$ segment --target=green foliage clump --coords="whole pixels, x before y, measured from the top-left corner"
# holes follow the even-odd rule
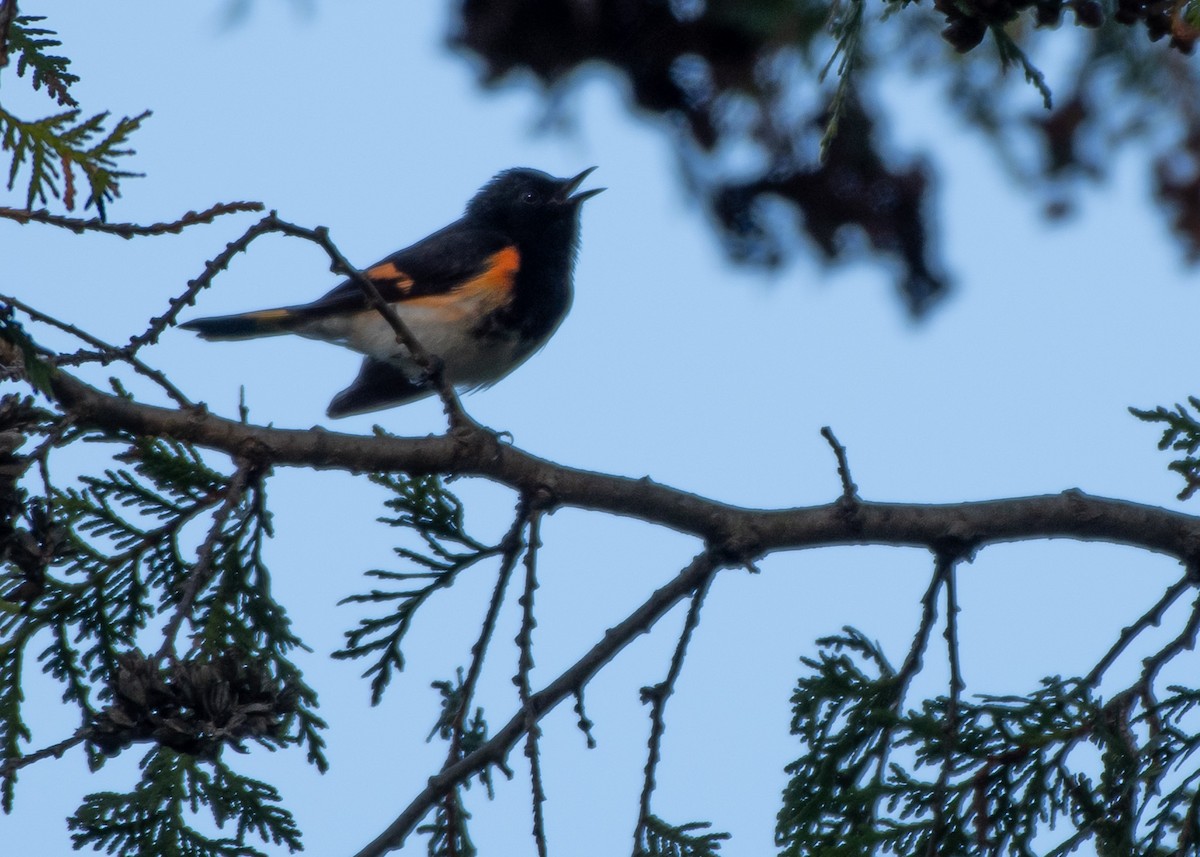
[[[1159,700],[1148,677],[1104,702],[1089,679],[1050,677],[1027,696],[981,696],[972,701],[938,697],[924,700],[918,708],[904,710],[900,696],[904,683],[877,645],[851,628],[843,634],[821,640],[819,657],[803,659],[811,673],[801,678],[794,693],[792,730],[804,745],[804,753],[786,769],[790,775],[775,835],[785,857],[881,854],[993,854],[1062,857],[1089,843],[1101,856],[1150,857],[1192,853],[1199,840],[1200,771],[1191,760],[1200,744],[1200,692],[1174,686]]]
[[[1189,499],[1200,487],[1200,457],[1196,454],[1200,446],[1200,420],[1191,414],[1185,405],[1177,403],[1173,410],[1160,406],[1152,410],[1144,410],[1130,407],[1130,412],[1139,419],[1148,422],[1166,424],[1158,445],[1160,450],[1171,450],[1184,454],[1168,465],[1169,469],[1180,474],[1185,479],[1185,486],[1178,495],[1179,499]],[[1191,395],[1187,400],[1192,410],[1200,414],[1200,398]]]
[[[45,643],[36,660],[63,685],[63,699],[79,708],[81,725],[75,737],[85,742],[94,767],[136,742],[156,745],[143,762],[143,780],[131,793],[90,795],[70,822],[75,842],[132,853],[211,855],[260,853],[244,845],[247,832],[298,849],[299,833],[271,786],[235,774],[222,759],[225,746],[243,752],[247,739],[270,748],[303,745],[319,771],[327,767],[315,692],[305,684],[289,653],[302,644],[272,593],[261,550],[271,531],[262,474],[246,464],[232,477],[212,469],[192,446],[167,439],[78,431],[54,424],[41,429],[59,442],[89,440],[122,445],[117,465],[62,491],[45,482],[46,496],[25,505],[41,510],[60,535],[43,552],[36,576],[9,554],[0,579],[8,590],[0,604],[0,743],[6,759],[17,759],[31,732],[22,717],[21,685],[30,645]],[[236,818],[238,831],[234,839],[209,839],[193,831],[182,815],[185,805],[193,813],[206,805],[219,825]],[[166,616],[163,646],[150,658],[137,651],[152,620]],[[17,768],[4,771],[5,809],[11,809]],[[187,650],[177,655],[176,634],[189,627]],[[209,523],[198,552],[193,546],[202,525]],[[29,514],[31,539],[36,540],[36,515]],[[166,851],[145,846],[158,841]]]
[[[426,548],[423,552],[400,546],[394,550],[399,557],[425,570],[400,572],[373,570],[366,572],[369,577],[392,582],[428,581],[415,587],[396,590],[373,589],[369,592],[345,598],[341,603],[366,603],[395,605],[390,612],[381,617],[361,620],[356,628],[346,632],[346,646],[333,655],[341,660],[375,656],[375,661],[363,674],[371,677],[372,704],[378,704],[395,673],[404,669],[402,644],[417,610],[437,591],[451,586],[459,573],[484,559],[501,554],[501,546],[488,546],[471,537],[465,529],[462,503],[446,489],[438,475],[408,476],[400,474],[371,475],[371,480],[394,494],[384,504],[396,514],[379,521],[417,533]]]
[[[679,825],[673,825],[653,815],[648,815],[641,828],[639,840],[635,845],[634,857],[718,857],[722,841],[730,839],[730,834],[721,832],[707,832],[711,825],[707,822],[692,822]]]
[[[130,137],[150,114],[149,110],[133,117],[123,117],[110,125],[108,111],[85,117],[70,90],[80,77],[69,70],[70,59],[50,51],[61,46],[54,31],[38,25],[44,17],[24,16],[13,20],[7,30],[7,43],[0,47],[16,58],[16,76],[28,77],[34,90],[44,90],[56,103],[68,109],[37,119],[24,119],[0,106],[0,150],[10,158],[6,188],[13,191],[23,167],[28,170],[24,207],[47,204],[50,198],[61,199],[68,210],[75,209],[77,180],[81,177],[89,187],[84,209],[94,207],[103,219],[107,204],[120,196],[120,180],[140,174],[119,168],[118,162],[134,153],[128,146]]]
[[[255,835],[263,841],[286,846],[291,853],[302,849],[299,831],[290,814],[279,806],[279,792],[269,784],[239,775],[221,761],[207,762],[157,746],[141,760],[142,780],[128,793],[102,792],[88,795],[68,824],[76,850],[88,846],[111,853],[134,855],[170,855],[174,857],[266,857],[264,852],[246,843],[249,835]],[[218,828],[232,822],[236,830],[232,837],[213,838],[199,833],[188,821],[200,806],[212,807]]]

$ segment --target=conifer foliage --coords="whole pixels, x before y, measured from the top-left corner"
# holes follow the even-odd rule
[[[300,752],[318,772],[329,766],[318,694],[296,664],[304,642],[272,588],[272,577],[298,570],[268,567],[266,546],[273,533],[268,491],[275,465],[341,469],[387,495],[379,522],[397,536],[395,567],[367,570],[363,591],[345,600],[359,610],[334,657],[362,664],[371,703],[379,703],[407,665],[406,638],[425,608],[466,576],[485,580],[492,592],[476,636],[459,641],[463,666],[434,684],[430,736],[446,744],[445,762],[359,855],[379,857],[420,833],[431,857],[476,855],[470,806],[493,795],[520,745],[527,764],[533,846],[546,857],[547,788],[541,774],[543,717],[570,698],[586,746],[596,746],[585,703],[589,683],[624,648],[674,610],[684,618],[662,680],[641,689],[649,726],[642,789],[628,800],[635,857],[718,857],[730,835],[715,821],[666,821],[653,806],[670,704],[716,577],[780,551],[848,544],[916,545],[928,549],[932,564],[907,653],[892,657],[864,631],[846,627],[804,653],[791,702],[794,749],[777,815],[776,840],[782,855],[1067,855],[1087,846],[1102,855],[1200,855],[1200,693],[1193,680],[1200,621],[1200,517],[1077,493],[942,506],[865,501],[851,477],[849,454],[826,427],[842,493],[823,506],[779,510],[742,509],[654,483],[568,468],[525,453],[510,439],[473,422],[447,384],[437,384],[447,418],[446,434],[419,438],[284,430],[211,414],[143,358],[181,311],[261,235],[279,233],[316,244],[335,271],[372,290],[322,229],[295,226],[270,213],[211,255],[147,325],[116,346],[83,329],[84,319],[56,319],[27,296],[0,295],[0,675],[0,803],[4,812],[21,812],[21,771],[78,752],[95,771],[125,753],[140,755],[137,777],[125,790],[86,793],[67,823],[74,847],[124,856],[242,857],[302,849],[302,834],[277,787],[238,768],[243,756],[264,751]],[[1142,615],[1120,630],[1084,676],[1049,675],[1023,696],[967,691],[958,653],[958,567],[995,543],[1032,538],[1103,540],[1175,557],[1184,571]],[[71,89],[78,79],[48,23],[0,0],[0,67],[54,101],[56,113],[25,120],[0,107],[0,149],[22,208],[0,208],[0,221],[146,238],[264,209],[258,203],[226,203],[151,225],[106,222],[133,154],[130,141],[148,113],[120,119],[81,112]],[[698,539],[699,553],[555,677],[535,684],[541,519],[559,506],[630,516]],[[861,57],[864,5],[838,4],[830,25],[836,83],[822,129],[828,162],[880,166],[866,145],[871,127],[848,77]],[[1046,26],[1067,7],[1089,27],[1097,9],[1089,3],[934,4],[949,22],[941,37],[967,52],[990,30],[1003,63],[1016,67],[1048,98],[1047,85],[1006,26],[1031,8]],[[1161,427],[1186,499],[1200,487],[1200,398],[1183,405],[1132,410],[1135,417]],[[495,544],[469,533],[467,508],[448,486],[459,477],[483,477],[513,491],[512,523]],[[78,724],[54,743],[35,748],[24,688],[34,672],[50,677]],[[1122,3],[1116,12],[1184,52],[1196,41],[1195,5]],[[476,694],[485,669],[505,671],[518,691],[515,711],[486,717]],[[652,10],[658,25],[709,32],[697,22],[705,4],[677,3]],[[506,660],[495,639],[502,607],[515,599],[521,626]],[[87,220],[33,206],[75,208],[80,179],[98,216]],[[166,406],[140,401],[121,382],[135,375],[154,384]],[[79,368],[99,365],[114,373],[107,390],[80,381]],[[462,39],[483,36],[480,4],[465,3],[474,26]],[[440,380],[435,361],[413,349],[431,380]],[[1164,642],[1150,631],[1175,621]],[[907,247],[909,264],[923,260],[919,247]],[[735,227],[747,208],[725,210]],[[735,15],[722,26],[750,27]]]

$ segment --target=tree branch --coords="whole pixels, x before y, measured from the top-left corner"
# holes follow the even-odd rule
[[[650,804],[652,795],[656,787],[656,771],[661,758],[661,746],[666,727],[665,714],[666,703],[673,693],[682,669],[691,637],[699,623],[701,610],[715,574],[715,569],[701,583],[691,596],[691,602],[665,679],[657,685],[641,688],[642,702],[651,704],[651,727],[647,742],[647,760],[644,767],[644,780],[639,802],[639,812],[634,834],[633,854],[641,853],[647,826],[651,818]]]
[[[232,202],[216,204],[201,212],[189,211],[175,221],[142,225],[131,223],[112,223],[96,218],[87,219],[68,217],[54,214],[45,209],[17,209],[0,206],[0,218],[12,220],[22,225],[32,222],[65,228],[77,234],[89,231],[111,234],[127,239],[137,236],[151,236],[180,233],[189,226],[212,223],[219,216],[234,213],[263,211],[264,205],[258,202]],[[1,54],[0,56],[0,66],[4,66]]]
[[[56,365],[67,365],[94,361],[106,366],[117,360],[127,363],[136,371],[160,386],[166,393],[182,407],[189,408],[193,405],[180,390],[160,371],[150,367],[126,349],[113,346],[74,325],[62,321],[9,296],[0,295],[0,304],[6,304],[24,313],[35,321],[47,324],[71,335],[96,348],[97,352],[81,352],[73,355],[61,356],[56,359]]]
[[[629,516],[697,536],[739,563],[776,550],[864,544],[929,547],[952,541],[977,548],[989,544],[1044,538],[1066,538],[1128,545],[1174,557],[1187,564],[1200,560],[1200,518],[1152,506],[1093,496],[1072,489],[1059,494],[952,504],[915,504],[859,502],[851,522],[837,503],[801,508],[766,510],[735,507],[643,479],[606,475],[558,465],[499,441],[489,431],[468,426],[452,435],[415,438],[360,436],[322,430],[288,430],[248,425],[200,411],[160,408],[106,394],[59,370],[50,381],[56,402],[79,424],[168,437],[237,456],[246,455],[265,464],[359,471],[400,471],[414,474],[447,473],[484,477],[525,493],[546,492],[552,503]]]
[[[694,591],[718,569],[725,565],[709,551],[704,551],[671,581],[657,590],[624,620],[606,632],[602,640],[546,687],[534,694],[490,740],[460,761],[430,778],[428,783],[382,834],[357,853],[356,857],[378,857],[399,848],[425,815],[447,791],[490,765],[503,760],[525,733],[531,715],[539,720],[584,684],[636,637],[646,632],[682,599]]]
[[[545,833],[544,806],[546,795],[541,770],[538,742],[541,732],[536,717],[529,707],[531,692],[530,675],[534,666],[532,633],[537,624],[534,612],[534,594],[538,586],[536,574],[536,555],[542,544],[540,537],[541,510],[534,509],[529,516],[529,535],[524,560],[526,574],[523,592],[518,602],[522,610],[521,626],[515,639],[518,649],[518,671],[512,680],[517,688],[522,710],[526,715],[526,735],[525,754],[529,762],[532,806],[532,834],[539,857],[548,857],[548,846]]]

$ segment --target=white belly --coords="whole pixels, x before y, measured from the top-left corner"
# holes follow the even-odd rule
[[[500,379],[524,360],[533,349],[521,348],[516,336],[492,335],[481,337],[473,333],[475,319],[481,318],[490,307],[472,307],[470,301],[457,301],[451,313],[444,307],[424,305],[419,301],[393,305],[410,332],[425,349],[442,360],[447,378],[453,384],[466,387],[476,387],[490,384]],[[422,374],[388,322],[375,310],[321,320],[295,332],[305,337],[333,342],[403,369],[415,379]]]

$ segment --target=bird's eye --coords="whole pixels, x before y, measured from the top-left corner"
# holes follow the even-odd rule
[[[521,198],[522,202],[530,204],[535,203],[539,200],[539,194],[533,190],[528,190],[522,193]]]

